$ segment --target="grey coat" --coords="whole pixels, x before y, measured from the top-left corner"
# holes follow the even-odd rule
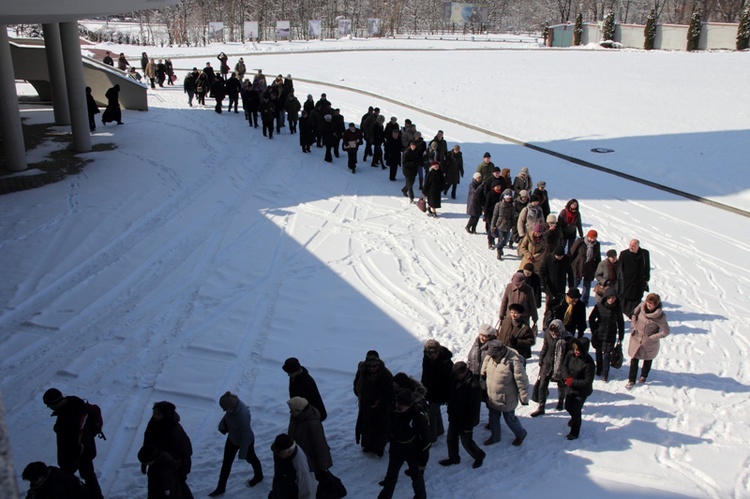
[[[329,446],[326,439],[323,427],[320,421],[320,415],[317,409],[309,403],[306,408],[299,414],[295,417],[290,417],[288,433],[304,452],[307,457],[310,470],[314,472],[326,470],[332,466],[332,459]]]

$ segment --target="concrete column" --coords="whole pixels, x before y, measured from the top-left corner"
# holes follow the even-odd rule
[[[67,88],[66,84],[59,24],[57,23],[50,23],[48,24],[43,24],[43,34],[45,42],[47,64],[51,89],[55,123],[57,125],[70,125],[70,113],[67,98]]]
[[[0,23],[0,133],[3,139],[3,144],[7,170],[20,171],[26,170],[27,166],[24,140],[17,94],[15,86],[15,77],[6,25]]]
[[[67,89],[67,95],[70,113],[71,129],[73,136],[73,150],[77,152],[87,152],[92,150],[85,94],[85,85],[83,73],[82,59],[77,21],[59,23]]]

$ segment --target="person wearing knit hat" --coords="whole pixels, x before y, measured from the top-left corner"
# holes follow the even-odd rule
[[[540,205],[538,196],[531,195],[528,204],[518,212],[517,227],[516,227],[519,238],[523,239],[526,235],[534,230],[535,226],[540,225],[542,232],[546,231],[547,225],[544,213]]]
[[[42,399],[45,405],[53,411],[51,415],[57,418],[53,428],[56,435],[57,453],[57,464],[62,471],[73,474],[77,471],[94,499],[102,498],[102,494],[94,468],[93,461],[96,455],[95,435],[101,434],[101,428],[91,416],[85,400],[73,395],[64,396],[58,388],[50,388],[44,392]],[[81,421],[86,421],[82,428]]]
[[[513,446],[520,446],[528,434],[516,416],[515,411],[519,403],[523,405],[528,405],[529,397],[529,383],[525,368],[525,361],[521,355],[498,340],[491,340],[488,347],[488,354],[484,361],[480,375],[486,379],[488,400],[487,404],[490,411],[490,425],[491,437],[485,441],[483,445],[491,445],[501,441],[501,432],[500,419],[501,415],[514,435]]]
[[[373,452],[379,457],[383,456],[385,447],[388,441],[388,421],[393,408],[394,399],[393,376],[375,350],[369,350],[366,355],[365,360],[359,363],[353,384],[354,394],[358,399],[358,414],[355,432],[356,443],[361,444],[364,453]]]
[[[575,287],[579,287],[583,282],[583,287],[581,301],[586,305],[588,305],[590,295],[591,283],[594,278],[596,270],[600,262],[602,261],[600,248],[600,244],[597,239],[597,232],[594,230],[589,230],[585,237],[580,238],[573,243],[569,253],[571,258],[575,281]]]
[[[549,199],[549,193],[547,190],[547,184],[544,180],[540,180],[540,181],[536,183],[536,189],[530,194],[539,198],[539,206],[541,206],[545,217],[550,214]],[[557,219],[557,217],[554,218]]]
[[[319,482],[327,470],[333,466],[330,450],[320,418],[319,412],[302,397],[294,397],[287,402],[290,410],[290,416],[288,430],[288,434],[304,452],[307,458],[309,468],[315,475]]]
[[[522,167],[513,182],[512,187],[514,191],[525,190],[529,192],[533,189],[533,183],[527,167]]]
[[[255,452],[254,446],[255,440],[253,431],[251,427],[251,416],[249,408],[241,401],[237,395],[227,391],[219,399],[219,405],[225,412],[218,425],[219,432],[227,435],[224,449],[223,460],[216,489],[209,494],[209,498],[224,495],[235,457],[239,454],[239,459],[244,460],[252,466],[254,474],[247,482],[248,487],[253,487],[262,481],[263,475],[261,463]]]
[[[192,468],[192,442],[180,423],[180,417],[174,404],[168,401],[161,401],[153,403],[152,416],[148,423],[144,433],[143,446],[155,446],[158,451],[167,453],[175,458],[175,462],[179,464],[177,468],[177,474],[179,481],[179,487],[183,497],[193,497],[187,482],[188,476]],[[142,474],[147,474],[147,465],[141,463],[141,470]]]
[[[289,357],[284,363],[282,367],[289,377],[289,398],[300,397],[305,399],[319,411],[321,423],[327,419],[327,411],[316,383],[306,368],[302,366],[296,357]]]
[[[476,171],[482,174],[482,182],[484,183],[492,177],[492,173],[495,166],[491,160],[491,156],[489,152],[484,153],[482,162],[480,162],[476,169]]]
[[[428,417],[421,405],[415,402],[409,390],[400,390],[396,395],[395,408],[390,415],[391,428],[390,435],[389,460],[385,478],[381,483],[383,488],[377,498],[382,499],[389,499],[393,497],[399,474],[404,462],[408,467],[408,474],[411,478],[414,497],[427,498],[424,479],[424,470],[429,459],[430,438]]]
[[[318,485],[314,475],[309,468],[308,459],[304,452],[288,434],[282,433],[277,436],[271,446],[274,456],[274,474],[271,491],[268,496],[272,498],[281,497],[294,497],[300,499],[315,499]]]
[[[549,392],[548,388],[551,380],[556,380],[558,387],[558,400],[556,408],[557,412],[563,410],[564,401],[567,388],[561,376],[561,372],[563,361],[572,340],[571,334],[566,330],[562,320],[554,319],[544,333],[544,341],[540,352],[538,386],[533,387],[536,398],[531,398],[539,404],[537,410],[531,413],[530,417],[538,417],[545,414],[545,405]]]
[[[473,429],[479,422],[483,392],[477,378],[469,369],[465,362],[459,361],[454,364],[452,371],[452,381],[449,401],[447,406],[448,416],[448,428],[446,442],[448,450],[448,458],[439,461],[440,465],[447,466],[460,463],[459,448],[458,444],[460,440],[463,447],[474,460],[472,467],[476,469],[482,466],[486,454],[476,443],[473,438]]]

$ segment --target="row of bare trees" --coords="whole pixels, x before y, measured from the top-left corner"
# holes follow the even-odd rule
[[[322,20],[323,38],[334,38],[338,36],[338,19],[352,19],[352,36],[367,37],[367,18],[381,18],[381,36],[414,35],[448,35],[454,33],[539,33],[545,23],[571,22],[581,13],[585,21],[604,20],[605,13],[614,12],[616,22],[645,24],[651,12],[655,12],[659,23],[689,24],[693,12],[700,11],[703,21],[738,22],[747,0],[577,0],[487,0],[482,4],[488,11],[487,23],[455,25],[445,19],[450,4],[440,0],[182,0],[179,4],[159,10],[143,11],[130,14],[144,26],[142,39],[151,43],[202,45],[208,42],[208,22],[223,22],[225,27],[224,41],[242,41],[244,21],[259,21],[259,39],[272,39],[277,20],[290,21],[292,39],[307,39],[307,20]],[[152,23],[165,24],[168,29],[168,40],[150,40],[147,26]]]

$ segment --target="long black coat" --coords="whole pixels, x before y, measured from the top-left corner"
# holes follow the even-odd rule
[[[108,103],[102,116],[103,125],[109,122],[122,122],[122,116],[119,101],[119,93],[120,89],[119,85],[115,85],[106,91],[105,96]]]
[[[326,409],[316,383],[305,367],[303,367],[300,373],[289,377],[289,398],[300,397],[307,399],[308,403],[317,409],[320,415],[320,421],[323,422],[327,417]]]
[[[148,424],[144,434],[144,440],[143,445],[153,445],[158,451],[166,452],[180,460],[180,465],[178,469],[178,475],[183,482],[190,472],[192,465],[191,457],[192,455],[192,445],[190,439],[179,422],[180,420],[179,414],[174,411],[174,406],[170,404],[169,406],[162,406],[160,409],[164,416],[161,420],[151,419]]]
[[[563,362],[561,373],[562,380],[572,377],[572,382],[569,388],[569,394],[574,396],[587,397],[593,392],[593,384],[595,372],[595,363],[589,354],[589,340],[585,337],[572,340],[579,346],[580,353],[579,357],[574,356],[572,347],[569,349]]]
[[[618,297],[614,304],[610,304],[606,301],[609,296],[616,296],[616,292],[613,288],[609,288],[604,294],[601,301],[595,305],[589,317],[589,323],[592,334],[592,338],[591,342],[594,349],[599,350],[605,353],[612,351],[616,342],[618,341],[622,342],[624,335],[624,322],[621,304]]]
[[[447,348],[440,346],[437,359],[433,360],[424,355],[422,362],[422,373],[421,382],[427,390],[425,398],[428,402],[447,403],[449,400],[452,381],[451,375],[453,365],[452,354]]]
[[[541,207],[544,214],[545,219],[551,213],[549,202],[549,194],[546,188],[543,190],[536,188],[531,195],[536,195],[539,199],[539,204]]]
[[[445,176],[445,181],[447,185],[460,184],[460,178],[464,176],[463,159],[461,151],[455,152],[452,150],[447,153],[443,169]]]
[[[641,299],[650,278],[650,252],[640,247],[638,252],[634,253],[627,249],[620,253],[617,265],[618,275],[622,276],[618,283],[618,296],[624,300],[628,300],[637,301]]]
[[[314,142],[314,136],[311,125],[309,117],[303,115],[299,119],[298,129],[299,131],[299,140],[301,146],[311,146]]]
[[[395,139],[391,133],[385,134],[384,157],[385,163],[389,166],[399,166],[401,162],[401,155],[402,149],[400,133]]]
[[[358,397],[359,409],[355,431],[356,441],[361,443],[363,448],[382,452],[388,440],[390,415],[393,410],[395,397],[393,385],[393,376],[381,360],[379,366],[375,372],[368,371],[364,362],[360,362],[354,381],[354,394]]]
[[[423,193],[426,195],[429,206],[436,209],[441,207],[441,197],[444,181],[442,172],[438,169],[430,169],[425,177],[423,185]]]
[[[483,391],[477,378],[470,370],[463,380],[453,380],[453,385],[447,407],[448,419],[449,425],[454,426],[461,431],[470,431],[479,423],[480,415],[481,403],[483,399]]]

